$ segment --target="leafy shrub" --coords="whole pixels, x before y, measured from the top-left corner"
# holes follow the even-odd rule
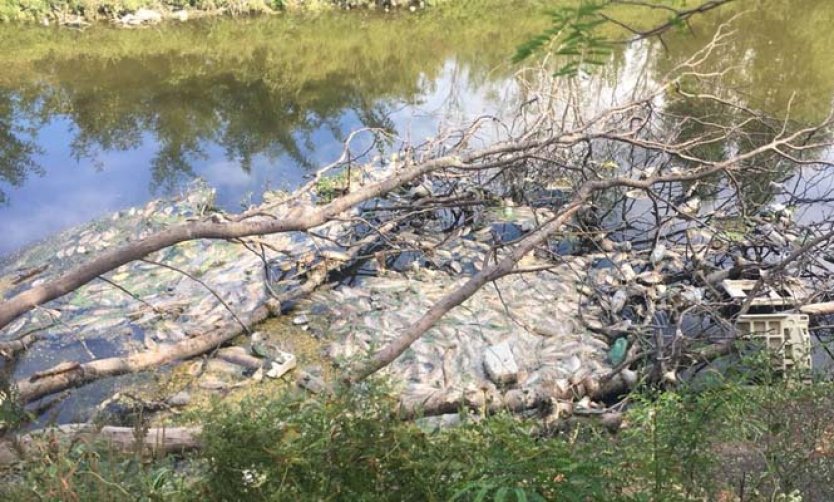
[[[77,442],[67,445],[46,440],[37,445],[33,457],[22,465],[17,473],[6,472],[4,477],[11,478],[8,483],[0,482],[0,500],[67,502],[74,501],[94,501],[101,502],[131,500],[156,501],[185,500],[188,495],[186,477],[177,470],[173,458],[150,463],[138,455],[127,455],[116,452],[104,445]]]
[[[235,500],[243,494],[250,500],[483,500],[487,497],[508,500],[572,500],[601,499],[604,495],[602,472],[596,459],[581,460],[564,440],[538,438],[530,433],[530,424],[505,415],[430,434],[392,414],[386,400],[371,391],[328,400],[280,399],[267,403],[253,401],[217,412],[205,426],[206,456],[209,466],[205,495],[218,500]]]
[[[626,480],[626,489],[657,500],[794,500],[834,500],[834,427],[830,422],[830,411],[834,402],[834,388],[829,381],[808,382],[791,375],[781,375],[770,367],[770,362],[762,353],[744,357],[722,373],[714,372],[708,384],[700,382],[667,392],[648,391],[630,396],[636,402],[626,417],[629,424],[614,440],[615,456],[620,463],[614,469]]]
[[[19,402],[15,387],[11,385],[3,374],[0,374],[0,434],[10,429],[13,429],[20,425],[25,419],[25,412]]]
[[[451,500],[577,500],[834,500],[834,427],[830,422],[834,387],[828,382],[801,383],[755,370],[757,385],[750,385],[751,366],[745,362],[736,376],[725,372],[704,384],[684,386],[676,391],[646,391],[629,396],[632,404],[624,416],[626,427],[613,435],[595,425],[595,421],[573,420],[553,431],[535,417],[525,419],[503,413],[480,420],[466,420],[456,427],[429,432],[397,416],[385,387],[367,386],[333,397],[311,398],[295,395],[218,405],[204,417],[204,449],[194,458],[147,463],[136,455],[119,455],[92,444],[78,443],[68,447],[46,442],[17,474],[17,481],[0,488],[0,499],[39,500]]]

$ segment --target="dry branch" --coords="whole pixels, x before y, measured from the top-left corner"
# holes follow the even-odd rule
[[[522,258],[562,228],[575,213],[590,202],[596,192],[621,187],[651,190],[655,185],[696,181],[719,173],[739,170],[744,161],[769,151],[778,152],[780,146],[789,144],[800,137],[818,129],[814,126],[776,139],[772,142],[721,162],[710,162],[704,159],[699,159],[701,167],[685,173],[653,176],[646,179],[637,179],[630,177],[616,177],[585,182],[576,192],[571,201],[562,208],[556,216],[520,240],[507,256],[494,265],[486,267],[461,286],[448,294],[434,304],[418,322],[407,329],[387,345],[375,353],[369,361],[351,370],[345,378],[348,382],[360,381],[391,363],[425,333],[445,314],[468,299],[486,284],[512,272]],[[621,140],[627,142],[634,141],[628,136],[621,136]]]
[[[280,313],[283,305],[306,295],[325,282],[329,272],[347,266],[349,262],[337,263],[329,270],[320,270],[315,273],[311,273],[304,285],[268,300],[266,304],[251,312],[241,313],[235,322],[200,335],[174,344],[159,346],[155,349],[125,356],[100,359],[84,363],[63,363],[38,374],[34,378],[16,383],[20,399],[26,403],[56,392],[85,384],[98,379],[143,371],[174,362],[191,358],[204,354],[228,342],[237,336],[246,332],[248,328],[266,319],[272,313]],[[348,260],[352,260],[370,246],[386,235],[397,223],[390,222],[381,226],[377,231],[356,242],[345,254]]]

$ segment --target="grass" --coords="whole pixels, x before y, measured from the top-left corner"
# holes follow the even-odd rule
[[[53,20],[64,22],[76,16],[89,22],[113,19],[142,8],[155,10],[164,14],[181,10],[185,10],[199,15],[214,14],[246,15],[275,13],[285,11],[317,12],[341,8],[372,8],[387,9],[393,6],[389,0],[200,0],[0,0],[0,22],[41,22]],[[411,2],[403,2],[400,6],[410,6]]]

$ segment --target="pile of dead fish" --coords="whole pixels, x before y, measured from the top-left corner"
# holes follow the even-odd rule
[[[272,257],[267,270],[260,254],[241,244],[220,240],[185,242],[151,255],[147,261],[137,261],[121,267],[61,298],[32,311],[0,331],[0,340],[10,340],[31,332],[39,333],[38,341],[15,359],[10,372],[13,380],[21,380],[64,362],[80,362],[135,353],[197,336],[213,328],[239,329],[234,313],[241,317],[264,304],[271,295],[265,285],[265,274],[280,273],[280,280],[272,281],[272,289],[285,290],[300,285],[305,270],[333,250],[303,234],[279,234],[262,237],[261,242],[270,249],[283,250],[282,254]],[[213,191],[204,185],[198,185],[178,199],[153,201],[142,208],[134,208],[69,231],[24,251],[6,262],[0,272],[0,291],[5,299],[31,286],[39,285],[91,257],[98,251],[140,238],[164,228],[209,214],[213,203]],[[342,237],[349,226],[336,222],[316,229],[324,239]],[[162,262],[172,268],[157,265]]]
[[[20,380],[65,361],[81,362],[145,350],[197,336],[211,328],[236,326],[232,312],[247,313],[266,303],[273,291],[287,291],[302,284],[306,273],[322,261],[341,261],[345,249],[333,243],[352,241],[357,228],[351,222],[335,221],[315,229],[315,235],[297,233],[262,236],[257,244],[212,240],[186,242],[153,254],[148,260],[130,263],[60,299],[32,311],[0,332],[0,340],[9,340],[36,329],[43,335],[13,363],[13,379]],[[450,398],[469,392],[504,392],[508,389],[539,390],[556,388],[583,396],[582,383],[611,371],[608,340],[587,330],[582,322],[601,323],[599,316],[589,311],[580,323],[578,313],[583,303],[581,285],[590,263],[585,258],[565,256],[556,262],[531,257],[525,266],[544,268],[536,272],[510,275],[489,285],[450,313],[386,370],[405,402],[416,405],[439,393]],[[440,231],[450,223],[441,217],[399,229],[389,240],[403,248],[390,259],[371,259],[358,265],[369,277],[354,277],[313,293],[290,313],[294,322],[327,344],[329,358],[342,365],[364,356],[393,339],[405,327],[414,323],[431,305],[482,267],[496,239],[511,230],[520,236],[549,214],[548,209],[509,206],[479,213],[476,226],[459,229],[451,239]],[[0,271],[0,291],[4,297],[46,281],[99,251],[179,223],[213,214],[213,191],[199,184],[179,199],[154,201],[142,208],[127,210],[68,232],[27,250],[7,262]],[[229,373],[233,381],[283,376],[295,366],[295,358],[272,347],[259,347],[254,339],[244,350],[237,346],[215,352],[209,375]],[[417,188],[390,196],[387,205],[422,195]],[[204,389],[214,384],[204,377]]]

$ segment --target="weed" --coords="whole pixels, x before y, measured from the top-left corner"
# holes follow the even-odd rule
[[[0,489],[0,498],[27,500],[241,500],[580,500],[830,500],[834,498],[834,430],[829,419],[834,399],[831,382],[815,382],[805,385],[783,378],[770,378],[756,368],[756,385],[750,385],[751,365],[746,362],[736,376],[728,371],[705,384],[686,385],[675,391],[644,390],[629,396],[633,403],[625,415],[626,427],[613,435],[589,421],[574,420],[557,434],[545,433],[540,420],[503,413],[479,420],[465,419],[459,426],[428,432],[397,416],[395,405],[385,385],[364,385],[328,398],[291,394],[265,399],[261,396],[234,403],[219,403],[204,415],[203,450],[194,458],[148,462],[135,455],[118,455],[94,444],[78,443],[67,447],[46,442],[18,472],[17,482]]]

